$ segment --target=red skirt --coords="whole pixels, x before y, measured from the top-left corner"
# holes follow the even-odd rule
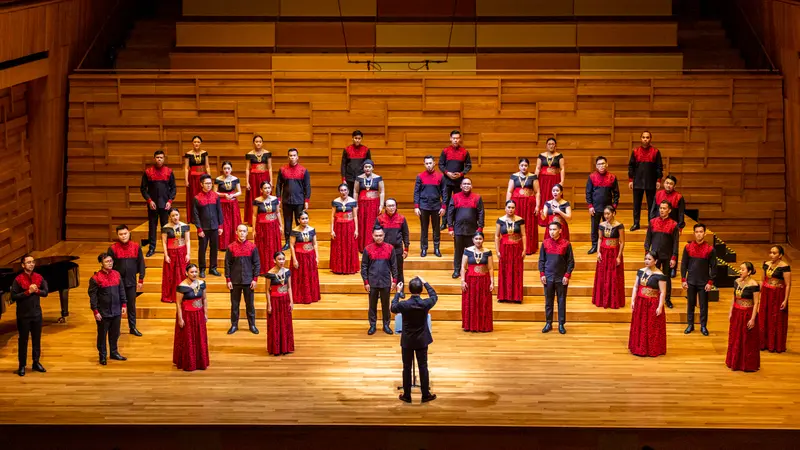
[[[203,191],[200,185],[200,177],[206,173],[202,172],[194,172],[190,170],[188,175],[189,177],[189,185],[186,189],[186,217],[187,222],[191,222],[193,217],[193,204],[195,196]]]
[[[516,204],[516,214],[524,219],[526,232],[526,255],[535,254],[538,250],[538,216],[535,211],[536,201],[535,196],[513,196],[512,198]]]
[[[559,173],[553,175],[545,173],[547,170],[547,168],[543,167],[538,178],[540,188],[540,192],[541,202],[543,204],[548,201],[553,199],[552,190],[553,186],[560,183],[561,179],[560,170],[559,168]]]
[[[601,247],[599,250],[602,260],[597,262],[592,297],[592,303],[598,307],[617,309],[624,307],[625,303],[624,258],[620,258],[621,261],[619,266],[615,265],[619,247]]]
[[[760,343],[759,329],[758,320],[752,329],[747,330],[747,323],[752,316],[752,307],[748,308],[741,307],[734,305],[731,315],[726,362],[727,367],[735,371],[738,370],[749,372],[753,372],[758,370],[760,366],[760,353],[759,349]]]
[[[556,217],[558,217],[562,226],[561,231],[561,237],[566,240],[570,241],[569,227],[568,222],[561,217],[554,214],[547,216],[543,222],[540,222],[540,226],[545,227],[545,236],[549,236],[549,232],[548,230],[549,224],[553,222]]]
[[[219,242],[219,249],[226,250],[228,245],[236,240],[237,240],[236,229],[241,223],[241,213],[238,199],[228,200],[221,200],[221,207],[223,215],[223,233],[220,237]]]
[[[780,306],[785,297],[785,287],[776,288],[762,285],[761,290],[761,298],[759,312],[757,316],[758,325],[760,330],[760,349],[772,352],[785,352],[787,339],[789,310],[788,305],[786,309],[780,311]]]
[[[482,332],[488,332],[493,331],[492,293],[489,289],[491,279],[490,276],[466,276],[467,291],[462,293],[462,327],[465,331]]]
[[[628,347],[632,354],[639,356],[645,356],[654,357],[666,354],[666,315],[664,311],[660,316],[656,316],[656,312],[659,302],[658,298],[654,298],[637,296],[635,305],[632,316]]]
[[[306,253],[296,252],[299,268],[294,269],[290,279],[292,284],[293,298],[295,304],[308,304],[316,302],[321,299],[318,269],[315,251]]]
[[[350,274],[359,273],[360,267],[359,254],[357,250],[357,242],[354,236],[355,230],[355,221],[336,221],[334,224],[334,231],[336,235],[336,239],[331,239],[330,260],[330,268],[333,273],[338,274]]]
[[[245,199],[246,197],[245,208],[245,223],[252,226],[253,205],[253,201],[260,196],[260,184],[265,181],[271,182],[269,172],[253,172],[251,171],[249,175],[249,183],[250,189],[246,190]]]
[[[176,320],[174,339],[173,358],[173,362],[178,368],[186,371],[203,370],[210,366],[206,322],[204,314],[202,309],[194,311],[183,309],[182,314],[184,321],[184,328],[180,327]]]
[[[272,294],[271,299],[272,313],[267,316],[267,349],[269,354],[278,356],[294,352],[294,341],[292,315],[288,294],[276,295]]]
[[[507,301],[511,302],[522,303],[523,297],[523,285],[524,263],[522,256],[522,249],[521,242],[510,242],[506,240],[505,242],[501,241],[500,246],[500,251],[501,257],[499,261],[498,290],[497,297],[498,301]]]
[[[273,267],[273,255],[282,249],[281,240],[282,234],[280,231],[280,224],[278,220],[263,222],[258,222],[256,225],[255,243],[258,250],[261,264],[261,274],[263,275]]]
[[[376,198],[372,199],[368,198],[362,198],[358,200],[358,215],[359,235],[357,239],[359,253],[363,251],[366,246],[372,242],[372,232],[375,222],[380,210],[380,198]]]
[[[182,246],[176,248],[168,249],[168,255],[171,263],[163,262],[162,271],[162,287],[161,302],[175,303],[176,299],[176,290],[178,285],[182,282],[185,277],[185,269],[189,261],[186,257],[186,247]]]

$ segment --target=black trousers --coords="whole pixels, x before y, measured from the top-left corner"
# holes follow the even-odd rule
[[[127,318],[130,331],[131,330],[136,329],[136,285],[130,287],[126,286],[125,289],[127,301]]]
[[[159,208],[153,210],[148,206],[147,210],[148,212],[148,229],[149,249],[154,250],[161,234],[160,229],[168,224],[169,211]],[[160,228],[158,226],[160,222]]]
[[[109,344],[111,353],[118,352],[118,339],[120,335],[121,315],[117,316],[109,317],[103,317],[101,321],[97,321],[97,348],[100,356],[105,357],[107,356],[106,338]]]
[[[462,259],[464,252],[466,248],[472,245],[472,236],[462,235],[454,235],[454,244],[455,248],[454,253],[454,272],[460,272],[461,268]]]
[[[383,325],[388,326],[390,322],[390,302],[389,298],[390,292],[390,287],[382,288],[371,287],[369,294],[369,304],[368,319],[371,326],[375,326],[377,321],[377,310],[378,298],[380,297],[382,313],[382,319]]]
[[[412,366],[414,355],[416,354],[418,370],[420,379],[422,395],[426,397],[430,395],[429,376],[427,359],[428,347],[416,349],[402,348],[403,374],[403,394],[410,397],[412,380]]]
[[[552,323],[554,310],[554,301],[557,296],[558,304],[558,323],[561,325],[565,324],[566,318],[566,299],[568,286],[563,285],[562,280],[548,281],[544,288],[545,300],[545,305],[546,323]]]
[[[41,351],[42,317],[40,316],[36,318],[17,318],[17,327],[19,332],[18,343],[18,359],[20,368],[25,367],[27,362],[27,350],[29,334],[32,342],[32,358],[34,363],[39,362]]]
[[[254,293],[248,284],[233,284],[231,292],[231,323],[235,325],[238,324],[240,312],[240,303],[243,292],[244,294],[247,319],[249,325],[255,325],[256,313],[254,303]]]
[[[597,245],[599,234],[598,228],[603,219],[603,208],[605,208],[605,204],[599,209],[595,208],[595,216],[590,216],[591,220],[591,244],[593,247]]]
[[[351,196],[353,196],[355,180],[346,180],[345,183],[347,185],[349,194]]]
[[[443,192],[443,203],[446,209],[445,214],[442,219],[442,223],[446,224],[449,211],[449,201],[454,193],[460,192],[461,189],[460,186],[463,177],[456,180],[451,180],[445,176],[446,180],[444,183]]]
[[[441,231],[440,228],[440,221],[439,210],[428,210],[420,209],[421,236],[420,243],[421,250],[428,250],[428,231],[429,223],[432,227],[433,239],[434,248],[439,248]]]
[[[646,195],[647,203],[646,221],[649,221],[649,215],[655,200],[655,189],[639,189],[633,188],[633,221],[635,225],[639,225],[640,221],[641,209],[643,197]]]
[[[288,246],[291,231],[293,227],[299,224],[299,218],[304,209],[304,204],[298,204],[300,205],[292,204],[282,203],[282,208],[284,227],[285,242]]]
[[[65,317],[69,316],[69,289],[59,290],[59,296],[61,311],[61,317]]]
[[[218,257],[219,237],[218,230],[203,230],[205,237],[198,237],[199,246],[198,263],[200,271],[205,270],[206,266],[206,252],[210,243],[209,267],[212,269],[216,269],[218,265]]]
[[[398,275],[397,278],[398,282],[402,282],[405,284],[404,274],[404,270],[403,247],[394,247],[394,251],[396,259],[397,271]]]
[[[687,295],[687,323],[693,326],[694,322],[695,309],[698,295],[699,295],[700,311],[700,322],[701,326],[706,327],[708,318],[708,292],[705,291],[705,285],[698,285],[688,284]]]
[[[662,270],[666,278],[666,286],[667,290],[666,293],[665,300],[671,300],[671,294],[672,284],[671,279],[673,275],[672,270],[670,267],[670,259],[659,259],[656,263],[657,267]]]

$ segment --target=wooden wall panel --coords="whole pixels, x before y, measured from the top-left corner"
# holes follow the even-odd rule
[[[49,58],[45,58],[39,60],[27,63],[4,69],[0,69],[0,89],[6,88],[48,75],[50,66]]]
[[[402,18],[406,17],[437,18],[445,18],[453,16],[455,4],[455,17],[475,17],[476,0],[443,1],[423,0],[377,0],[377,16],[383,18]]]
[[[362,16],[374,17],[376,14],[377,4],[376,0],[280,0],[280,15],[284,17],[341,17],[357,17]],[[339,4],[341,7],[341,15],[339,9]]]
[[[2,43],[0,47],[0,62],[19,58],[48,50],[46,28],[45,24],[46,16],[46,8],[38,7],[13,10],[5,14],[0,12],[0,35]]]
[[[280,8],[280,0],[227,0],[223,1],[215,0],[182,0],[182,11],[184,16],[266,16],[273,17],[278,16]]]
[[[327,22],[277,22],[276,27],[276,44],[279,50],[297,48],[339,48],[344,49],[367,48],[371,49],[375,46],[376,32],[374,23],[344,22],[344,36],[341,23]]]
[[[681,71],[683,68],[683,55],[679,53],[671,54],[592,54],[584,53],[580,55],[580,66],[582,73],[586,74],[587,72],[607,70],[634,71],[639,70],[645,67],[649,70],[672,71]]]
[[[576,70],[580,69],[580,58],[578,53],[490,53],[478,54],[477,59],[477,68],[480,70],[543,70],[547,69],[552,70]]]
[[[272,69],[278,71],[316,70],[323,71],[367,71],[366,65],[349,63],[347,55],[343,54],[274,54],[272,58]],[[459,71],[476,69],[476,55],[415,54],[407,53],[401,54],[382,54],[376,55],[375,60],[380,65],[381,70],[410,71],[408,61],[420,62],[410,65],[415,68],[423,65],[422,60],[444,61],[446,57],[448,62],[431,64],[431,69],[438,70],[448,70]],[[351,61],[361,61],[372,60],[372,53],[368,54],[350,54]]]
[[[574,14],[577,16],[672,16],[672,0],[574,0]]]
[[[528,24],[477,24],[477,47],[493,47],[497,48],[506,47],[512,48],[517,47],[576,47],[576,25],[571,23],[542,24],[536,23]]]
[[[204,70],[225,69],[251,69],[268,70],[272,68],[272,55],[261,53],[182,53],[172,52],[170,55],[170,67],[174,69],[200,69]]]
[[[250,23],[246,22],[211,22],[207,23],[199,22],[178,22],[176,26],[176,47],[273,47],[275,43],[275,24],[268,22],[263,23],[259,22]]]
[[[439,23],[435,24],[423,23],[379,23],[376,27],[376,43],[377,47],[401,48],[407,47],[412,48],[418,47],[439,48],[447,48],[450,41],[450,47],[475,47],[475,24],[461,24]]]
[[[573,15],[573,0],[563,0],[559,1],[545,0],[476,0],[476,15],[479,17],[522,17],[526,16],[535,17],[546,17],[569,16]]]
[[[678,23],[671,23],[578,23],[577,28],[577,46],[582,47],[677,47]]]

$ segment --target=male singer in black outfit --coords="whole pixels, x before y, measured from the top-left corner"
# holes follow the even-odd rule
[[[663,201],[659,206],[659,216],[651,220],[649,224],[645,239],[645,250],[653,253],[657,258],[656,264],[658,268],[662,270],[666,278],[667,289],[665,303],[668,308],[674,308],[671,299],[671,278],[675,276],[675,271],[677,262],[679,234],[679,226],[669,215],[671,208],[668,201]]]
[[[633,190],[633,224],[629,231],[634,231],[640,229],[640,220],[642,199],[646,194],[647,202],[647,216],[654,207],[655,192],[660,189],[663,172],[662,158],[658,149],[651,146],[652,134],[648,131],[641,133],[641,146],[634,150],[631,154],[628,165],[629,189]]]
[[[237,240],[228,246],[225,258],[225,270],[227,286],[231,293],[231,326],[227,334],[234,334],[238,329],[239,311],[242,292],[244,294],[249,330],[254,334],[258,334],[259,330],[255,326],[256,315],[254,301],[254,291],[257,285],[260,268],[260,257],[256,245],[252,242],[247,240],[248,228],[246,224],[240,224],[237,228]]]
[[[557,295],[558,301],[558,308],[559,334],[565,334],[566,306],[566,300],[569,280],[575,265],[573,250],[570,242],[561,237],[561,223],[553,222],[548,227],[549,237],[545,238],[541,246],[538,266],[540,273],[540,278],[544,287],[545,301],[546,324],[541,333],[549,333],[552,329],[554,299]]]
[[[404,260],[408,255],[410,240],[409,229],[407,221],[404,216],[397,212],[397,201],[393,198],[389,198],[384,203],[384,212],[377,217],[373,228],[382,228],[385,233],[384,241],[393,246],[395,254],[395,258],[397,269],[397,279],[398,287],[403,285],[398,283],[404,283]],[[398,292],[402,299],[405,295],[403,289],[399,287]]]
[[[206,258],[206,251],[210,244],[209,264],[210,268],[209,273],[215,276],[221,276],[217,269],[218,263],[218,253],[219,237],[223,232],[223,217],[219,195],[212,190],[212,178],[206,173],[200,180],[202,191],[195,196],[193,209],[194,223],[197,229],[199,248],[198,260],[201,278],[205,278]]]
[[[420,246],[421,250],[420,257],[426,257],[428,248],[428,228],[430,223],[433,230],[434,256],[442,257],[440,250],[440,218],[444,216],[446,207],[442,200],[444,187],[444,177],[442,173],[435,171],[434,157],[428,154],[424,159],[425,170],[416,177],[414,192],[414,212],[420,218],[421,230]]]
[[[422,399],[423,403],[436,399],[436,395],[430,392],[429,373],[427,359],[428,347],[433,341],[430,329],[427,320],[429,311],[435,306],[438,298],[434,289],[420,277],[415,277],[409,283],[410,299],[401,302],[399,294],[396,294],[392,301],[391,312],[402,315],[403,321],[403,329],[401,335],[401,341],[403,368],[403,393],[398,397],[402,402],[411,403],[411,398],[412,362],[416,354],[421,383]],[[420,295],[424,285],[429,298],[423,300]]]
[[[147,254],[148,258],[153,255],[160,235],[158,224],[162,227],[167,225],[170,210],[176,194],[176,183],[173,171],[164,165],[165,159],[165,153],[161,150],[157,150],[154,154],[154,165],[148,167],[142,175],[140,189],[142,196],[148,204],[148,224],[149,248]]]
[[[452,279],[459,278],[462,259],[464,250],[472,244],[472,239],[477,231],[483,231],[485,212],[481,196],[472,192],[472,183],[470,178],[464,178],[461,183],[461,192],[457,193],[451,197],[448,209],[449,235],[453,236],[455,248]]]
[[[605,207],[610,206],[616,209],[619,202],[620,194],[618,183],[616,176],[608,171],[607,159],[603,156],[596,157],[596,171],[590,174],[587,181],[585,190],[587,206],[588,206],[591,218],[591,235],[592,243],[588,254],[592,254],[597,252],[597,245],[599,234],[598,228],[603,219]]]
[[[363,165],[364,161],[372,159],[370,150],[367,146],[362,145],[363,133],[356,129],[352,134],[352,144],[343,150],[340,170],[343,183],[347,184],[349,194],[353,196],[355,179],[363,173]]]
[[[292,229],[298,224],[301,213],[309,208],[309,203],[311,195],[311,184],[309,171],[299,164],[299,154],[297,149],[291,148],[288,152],[289,164],[282,166],[278,172],[276,190],[276,195],[281,201],[284,225],[285,244],[282,251],[289,250],[290,234]]]
[[[48,288],[47,283],[40,274],[34,272],[35,260],[31,255],[26,254],[21,259],[23,270],[14,280],[11,287],[11,301],[17,304],[16,314],[18,333],[18,369],[16,373],[20,376],[25,376],[26,371],[28,340],[30,334],[32,344],[33,371],[45,373],[45,368],[40,364],[42,325],[42,312],[39,298],[48,296]]]
[[[685,335],[694,331],[694,323],[695,307],[699,295],[701,333],[707,337],[709,333],[707,328],[708,310],[708,292],[713,288],[717,270],[716,252],[713,246],[705,241],[706,228],[704,224],[698,223],[693,227],[694,239],[685,246],[681,260],[681,276],[682,286],[687,292],[687,319],[688,325],[685,331]]]
[[[441,226],[441,230],[444,230],[448,224],[452,227],[450,220],[449,211],[450,200],[454,192],[458,192],[464,177],[468,174],[471,169],[471,160],[469,152],[461,145],[461,131],[455,130],[450,133],[450,141],[451,145],[443,149],[438,162],[438,167],[444,177],[443,204],[448,208]]]
[[[366,246],[362,254],[361,271],[361,276],[364,282],[365,288],[369,295],[369,305],[368,318],[370,325],[367,335],[372,335],[376,332],[377,312],[377,305],[379,296],[381,301],[383,330],[386,334],[394,334],[389,325],[390,319],[390,308],[389,293],[395,286],[397,282],[397,269],[395,252],[393,246],[384,242],[385,234],[383,229],[375,228],[372,235],[374,242]]]
[[[119,240],[113,244],[108,248],[107,252],[114,260],[114,264],[113,269],[120,273],[126,293],[127,304],[128,308],[127,312],[129,327],[129,333],[136,336],[142,336],[136,325],[136,301],[137,291],[141,291],[143,286],[145,275],[145,263],[141,248],[137,243],[131,242],[129,228],[125,225],[120,225],[116,229]]]

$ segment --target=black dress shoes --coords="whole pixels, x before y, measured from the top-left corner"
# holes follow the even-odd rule
[[[421,249],[420,256],[421,257],[426,257],[427,255],[427,249]]]
[[[589,250],[587,253],[588,254],[593,254],[597,252],[597,248],[596,245],[593,245]]]
[[[201,269],[199,274],[200,278],[204,278],[206,277],[206,273],[205,269]]]
[[[404,291],[399,291],[399,293],[398,293],[400,298],[405,298],[405,294]]]
[[[706,326],[701,326],[701,332],[704,336],[708,336],[709,334],[709,332]]]
[[[37,372],[44,373],[46,372],[45,368],[38,362],[34,362],[32,368],[32,370]]]
[[[250,325],[249,330],[252,334],[259,334],[259,330],[257,329],[255,325]]]
[[[684,334],[689,334],[693,332],[694,330],[694,326],[693,324],[689,324],[684,331]]]
[[[282,247],[282,251],[286,251],[289,250],[289,244],[287,243]]]
[[[118,352],[112,352],[110,355],[110,359],[121,361],[125,361],[128,359],[127,358],[123,356]]]
[[[670,299],[668,299],[665,301],[665,305],[669,308],[672,309],[674,306]]]
[[[456,279],[460,277],[460,271],[454,271],[451,278]]]
[[[440,227],[441,232],[442,231],[447,230],[448,227],[446,223],[442,223]]]
[[[638,224],[634,224],[630,229],[629,231],[635,231],[640,229],[640,225]]]
[[[566,334],[566,330],[564,325],[563,324],[559,324],[558,329],[559,333],[562,334]]]
[[[437,257],[442,257],[442,255],[439,248],[437,247],[435,247],[434,250],[434,255]]]
[[[437,396],[436,394],[429,394],[427,395],[423,395],[422,399],[422,403],[426,403],[434,400],[438,397]]]
[[[368,335],[374,335],[376,331],[376,326],[371,324],[368,330]]]
[[[104,365],[104,366],[107,365],[107,360],[105,355],[100,355],[99,358],[99,364]]]
[[[221,275],[216,268],[211,268],[209,271],[210,274],[216,276],[221,276]]]
[[[402,401],[406,403],[411,403],[412,401],[410,395],[400,394],[398,398]]]
[[[129,331],[130,334],[141,338],[142,334],[139,330],[135,328],[131,328]]]
[[[21,377],[24,377],[26,373],[25,367],[21,367],[16,371],[15,372],[16,374]]]
[[[155,253],[155,249],[153,248],[151,248],[147,251],[146,256],[149,257],[150,257],[154,255]]]
[[[550,323],[546,323],[542,330],[542,333],[547,333],[551,331],[552,329],[552,324]]]
[[[389,326],[390,325],[385,324],[383,327],[384,334],[385,333],[389,335],[393,335],[394,334],[392,330]]]
[[[238,330],[238,326],[236,324],[232,324],[228,331],[227,330],[227,334],[231,335],[232,334],[233,334]]]

